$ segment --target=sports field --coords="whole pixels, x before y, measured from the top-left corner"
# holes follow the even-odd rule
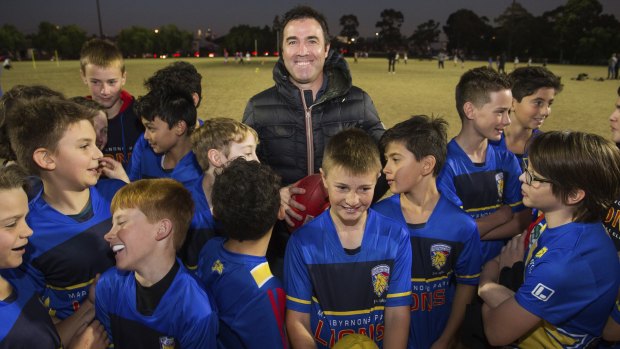
[[[356,64],[349,59],[354,84],[365,90],[373,99],[380,116],[387,128],[413,114],[440,115],[450,122],[449,137],[454,136],[458,131],[460,124],[454,103],[454,87],[465,70],[486,64],[486,62],[466,62],[464,69],[454,66],[452,62],[446,62],[445,70],[438,70],[435,61],[409,60],[407,66],[401,61],[396,67],[396,75],[387,74],[387,59],[362,59]],[[542,129],[571,129],[592,132],[608,137],[609,133],[607,118],[612,111],[617,97],[616,93],[620,81],[595,81],[594,78],[606,76],[606,66],[581,66],[551,65],[547,67],[561,77],[565,86],[563,92],[556,97],[551,116]],[[187,58],[203,76],[203,100],[199,110],[199,117],[206,118],[219,116],[241,119],[247,100],[255,94],[273,85],[272,68],[276,58],[254,58],[250,64],[240,65],[231,62],[224,64],[222,58]],[[60,91],[69,97],[87,94],[87,89],[80,79],[78,61],[45,62],[37,61],[35,70],[32,62],[14,62],[13,69],[3,71],[1,78],[2,87],[6,91],[16,84],[43,84]],[[127,77],[126,90],[137,96],[144,94],[143,80],[174,60],[139,59],[126,61]],[[590,78],[584,81],[570,80],[581,73],[587,73]],[[512,63],[507,63],[507,71],[513,70]]]

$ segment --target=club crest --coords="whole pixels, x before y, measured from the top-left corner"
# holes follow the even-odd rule
[[[390,266],[383,264],[376,266],[371,270],[372,280],[374,292],[379,298],[388,290],[388,286],[390,274]]]
[[[224,267],[220,260],[218,259],[213,263],[212,268],[211,267],[212,272],[216,272],[221,275],[223,272]]]
[[[504,174],[503,172],[499,172],[495,174],[495,178],[498,194],[498,203],[500,203],[503,201],[504,185]]]
[[[432,266],[438,270],[439,270],[446,265],[448,257],[451,251],[451,246],[444,244],[433,244],[430,249]]]
[[[161,336],[163,337],[159,337],[160,347],[160,349],[174,349],[175,347],[175,340],[173,337]]]

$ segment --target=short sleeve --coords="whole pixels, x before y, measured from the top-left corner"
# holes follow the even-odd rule
[[[386,305],[390,307],[410,305],[411,303],[411,275],[412,253],[410,240],[408,232],[405,227],[402,227],[398,242],[398,248],[394,262],[394,269],[390,277]]]
[[[287,245],[285,256],[284,269],[284,283],[287,296],[286,307],[289,309],[308,314],[311,310],[312,285],[307,266],[303,257],[301,241],[293,234]]]

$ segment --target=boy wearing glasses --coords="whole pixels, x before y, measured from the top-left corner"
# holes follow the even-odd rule
[[[521,348],[546,348],[557,347],[588,348],[598,340],[615,301],[620,279],[620,264],[614,247],[601,223],[605,210],[620,193],[620,152],[615,145],[599,136],[580,132],[554,131],[536,136],[529,149],[529,159],[520,178],[524,204],[544,211],[547,224],[545,232],[528,248],[524,243],[523,236],[515,237],[497,257],[485,265],[480,280],[479,295],[485,302],[482,311],[485,333],[491,345],[500,346],[513,344]],[[525,260],[524,283],[514,292],[499,284],[500,270],[519,260]]]

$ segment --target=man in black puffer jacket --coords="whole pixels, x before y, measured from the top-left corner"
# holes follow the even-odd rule
[[[246,107],[242,121],[258,132],[260,142],[257,152],[259,159],[280,175],[285,186],[281,191],[281,199],[287,213],[287,222],[293,217],[300,218],[289,206],[300,208],[294,200],[290,200],[290,195],[300,193],[298,188],[291,188],[291,184],[310,174],[318,173],[322,163],[324,147],[332,136],[344,129],[355,127],[363,129],[378,142],[385,129],[370,98],[361,88],[353,86],[347,63],[341,55],[330,49],[327,25],[324,16],[309,7],[299,6],[287,12],[283,18],[282,35],[283,45],[282,54],[273,71],[274,86],[252,97]],[[378,184],[378,198],[386,192],[388,186]]]

